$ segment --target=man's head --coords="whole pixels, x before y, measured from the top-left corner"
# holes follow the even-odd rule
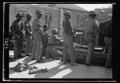
[[[91,17],[89,18],[95,19],[97,15],[98,14],[94,11],[90,11],[88,15],[88,17]]]
[[[21,14],[20,12],[16,14],[16,17],[18,21],[22,20],[23,14],[22,16],[22,12]]]
[[[48,26],[46,25],[43,26],[43,31],[46,32],[48,28]]]
[[[26,17],[27,21],[30,21],[32,17],[32,15],[28,13],[27,15],[26,13]]]
[[[57,29],[53,29],[52,32],[53,35],[57,35],[58,33]]]
[[[70,19],[71,17],[71,12],[69,11],[65,11],[64,14],[65,19]]]
[[[39,19],[43,16],[43,12],[41,10],[37,10],[36,13],[36,14]]]

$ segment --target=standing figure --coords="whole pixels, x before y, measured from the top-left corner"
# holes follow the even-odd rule
[[[56,50],[55,45],[58,43],[59,39],[58,37],[57,39],[57,35],[58,33],[56,29],[54,29],[53,28],[52,33],[49,39],[48,44],[46,51],[46,58],[48,59],[52,58],[53,59],[58,59],[62,57],[62,53],[60,51]]]
[[[71,23],[70,18],[71,20],[71,12],[70,11],[66,11],[65,13],[64,11],[64,19],[63,23],[64,35],[64,43],[63,56],[63,64],[66,64],[69,58],[70,57],[67,55],[71,55],[70,56],[71,65],[76,65],[77,66],[76,62],[75,64],[76,60],[76,55],[74,46],[73,41],[73,32]]]
[[[42,61],[42,56],[45,56],[46,54],[46,49],[48,44],[49,36],[47,32],[46,32],[48,28],[47,24],[46,26],[45,24],[43,27],[43,32],[42,45],[43,45],[42,50],[41,58],[40,58]]]
[[[88,65],[90,65],[92,55],[93,55],[95,44],[95,42],[97,35],[99,25],[97,20],[95,20],[97,14],[93,11],[90,11],[88,17],[88,19],[86,19],[85,24],[85,33],[84,38],[88,45],[88,53],[87,54],[85,63]]]
[[[112,19],[110,19],[110,23],[106,25],[106,27],[104,31],[105,38],[104,39],[105,43],[108,47],[107,55],[107,59],[105,65],[106,68],[110,68],[111,67],[112,57]]]
[[[22,53],[23,47],[23,31],[22,33],[23,29],[23,26],[21,21],[23,16],[22,15],[21,13],[17,13],[16,16],[17,19],[14,21],[13,22],[10,28],[14,38],[14,58],[16,59],[23,56],[20,54]]]
[[[36,13],[36,19],[33,20],[33,26],[32,24],[33,32],[32,31],[33,38],[33,42],[32,55],[32,59],[36,59],[37,61],[35,62],[40,62],[40,59],[42,51],[42,36],[43,38],[42,25],[41,20],[40,20],[43,14],[41,10],[37,10]]]
[[[31,47],[32,49],[31,44],[32,40],[31,39],[31,27],[30,22],[32,15],[31,14],[27,14],[26,16],[25,27],[25,32],[26,44],[26,54],[28,57],[30,50],[31,52]]]

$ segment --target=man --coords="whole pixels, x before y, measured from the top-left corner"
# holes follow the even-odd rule
[[[25,32],[26,44],[27,42],[26,47],[26,55],[29,56],[29,52],[31,51],[31,41],[32,43],[31,38],[31,27],[30,22],[32,15],[30,14],[26,14],[25,29]]]
[[[72,65],[76,65],[77,66],[76,62],[75,64],[76,59],[76,55],[75,50],[73,43],[73,32],[71,23],[70,18],[71,20],[71,12],[70,11],[66,11],[65,13],[64,11],[64,20],[62,26],[63,24],[64,34],[64,44],[63,57],[63,64],[64,64],[68,63],[68,59],[69,59],[68,55],[70,55],[71,66]]]
[[[17,19],[14,21],[13,22],[10,28],[14,38],[14,58],[16,59],[23,56],[20,54],[22,53],[23,45],[23,34],[22,29],[23,31],[23,26],[21,21],[23,16],[22,15],[21,13],[17,13],[16,16]]]
[[[33,42],[32,55],[32,59],[36,59],[36,62],[40,62],[41,60],[40,59],[42,51],[42,41],[43,33],[41,29],[42,29],[42,25],[41,20],[40,20],[43,15],[42,11],[41,10],[37,10],[36,13],[36,19],[34,19],[33,24],[32,28],[33,26],[33,33],[32,31],[33,38]]]
[[[46,58],[48,59],[52,58],[53,59],[60,59],[62,57],[62,53],[59,51],[55,49],[55,45],[59,42],[56,42],[60,39],[56,37],[58,36],[57,35],[58,33],[56,29],[54,29],[53,28],[52,33],[49,39],[48,44],[46,51]]]
[[[110,19],[110,23],[106,25],[106,27],[104,31],[104,35],[105,35],[104,39],[105,43],[108,47],[107,58],[105,66],[106,68],[110,68],[111,67],[112,57],[112,19]]]
[[[96,38],[98,31],[99,24],[98,24],[97,20],[95,20],[97,14],[93,11],[90,11],[88,15],[88,19],[86,19],[85,24],[85,33],[84,38],[88,45],[88,53],[87,54],[85,63],[88,65],[90,65],[92,55],[93,55],[95,43]]]
[[[110,23],[111,25],[111,22],[112,18],[111,20],[112,16],[111,14],[108,14],[108,20],[107,20],[105,25],[104,28],[103,32],[104,36],[104,42],[105,40],[105,35],[106,37],[105,33],[105,30]],[[103,53],[106,54],[107,54],[108,50],[108,44],[106,44],[106,41],[105,44],[105,45]]]
[[[46,49],[48,44],[49,36],[47,32],[46,32],[48,28],[47,24],[46,26],[45,24],[43,27],[43,32],[42,45],[43,45],[41,57],[40,59],[42,60],[42,56],[45,56],[46,54]]]

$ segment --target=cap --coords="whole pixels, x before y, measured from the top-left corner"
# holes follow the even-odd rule
[[[96,15],[98,14],[94,11],[89,11],[89,15]]]
[[[26,17],[29,17],[27,18],[32,17],[32,15],[28,13],[27,15],[26,13]]]
[[[43,12],[41,10],[37,10],[36,13],[36,15],[43,15]]]
[[[19,13],[16,14],[16,17],[23,17],[23,14],[19,12]]]
[[[65,10],[64,15],[68,15],[71,16],[71,12],[70,11],[66,11]]]

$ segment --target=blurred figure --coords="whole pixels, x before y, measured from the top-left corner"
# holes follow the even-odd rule
[[[111,67],[112,57],[112,17],[110,20],[110,23],[106,25],[106,27],[104,31],[105,38],[104,36],[105,45],[108,47],[107,55],[107,58],[105,66],[106,68],[110,68]]]
[[[62,53],[60,51],[56,50],[54,46],[56,45],[58,40],[60,39],[56,37],[58,36],[57,35],[58,33],[56,29],[52,30],[52,33],[49,39],[48,44],[46,51],[46,58],[48,59],[52,58],[53,59],[58,59],[62,57]]]
[[[76,62],[75,64],[76,60],[76,56],[75,49],[73,43],[73,36],[74,34],[72,29],[71,20],[70,22],[71,16],[71,12],[70,11],[66,11],[65,13],[64,11],[64,19],[63,23],[64,35],[64,43],[63,56],[63,64],[69,63],[68,62],[68,60],[70,56],[71,65],[76,65],[77,66]]]
[[[32,40],[31,39],[31,28],[30,21],[32,17],[32,15],[31,14],[27,14],[26,16],[26,20],[24,24],[25,24],[25,32],[26,44],[27,42],[26,47],[26,55],[29,56],[29,52],[31,52],[31,47],[32,49],[31,44]]]
[[[84,38],[88,45],[88,53],[87,54],[85,63],[88,65],[90,65],[92,55],[93,55],[95,44],[96,37],[98,32],[98,29],[99,25],[97,20],[95,20],[97,14],[93,11],[90,11],[88,17],[88,19],[86,19],[85,24],[86,22],[85,27],[85,33]]]
[[[112,15],[110,14],[108,14],[108,20],[106,22],[103,33],[104,33],[104,39],[105,45],[103,53],[106,54],[107,54],[108,50],[108,44],[106,44],[105,39],[106,33],[105,35],[105,30],[110,23],[111,25]]]
[[[36,13],[36,17],[33,21],[33,26],[32,24],[33,30],[32,34],[33,38],[33,42],[32,55],[32,59],[36,59],[36,62],[40,62],[41,60],[40,59],[42,51],[42,41],[43,33],[41,29],[42,29],[42,25],[41,20],[40,20],[43,15],[42,11],[41,10],[37,10]]]
[[[16,16],[17,19],[14,21],[13,22],[10,28],[11,31],[14,38],[14,58],[16,59],[23,56],[20,54],[22,53],[23,47],[23,31],[22,33],[23,29],[23,26],[21,20],[22,22],[22,17],[23,17],[21,13],[17,13]]]
[[[49,26],[45,25],[43,27],[43,33],[42,44],[43,48],[42,46],[42,52],[40,60],[41,59],[42,61],[42,56],[45,56],[46,54],[46,49],[48,44],[49,36],[47,32],[48,27]]]

